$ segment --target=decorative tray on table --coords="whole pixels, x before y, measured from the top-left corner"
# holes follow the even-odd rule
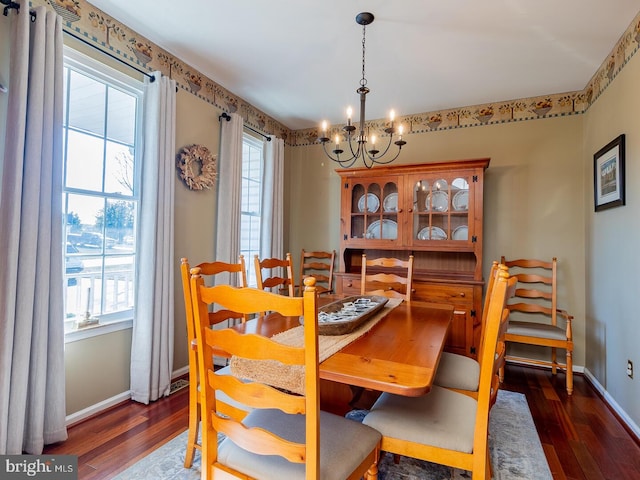
[[[319,308],[318,319],[318,335],[341,335],[349,333],[358,327],[382,309],[388,301],[388,297],[372,295],[361,295],[348,297],[323,306]],[[303,323],[302,316],[299,323]]]

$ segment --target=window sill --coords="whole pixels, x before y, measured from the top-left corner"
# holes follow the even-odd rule
[[[82,340],[93,337],[131,328],[132,328],[134,322],[130,319],[127,320],[103,324],[99,324],[72,331],[65,333],[65,344]]]

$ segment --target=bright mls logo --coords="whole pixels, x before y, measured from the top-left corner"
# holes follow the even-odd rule
[[[0,476],[3,480],[34,479],[61,480],[77,480],[77,456],[71,455],[0,455]]]

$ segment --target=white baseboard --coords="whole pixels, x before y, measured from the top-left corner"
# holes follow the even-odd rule
[[[125,401],[131,399],[131,391],[128,390],[110,398],[67,416],[66,415],[65,424],[67,427],[73,424],[77,423],[90,417],[98,414],[107,409]],[[172,373],[172,380],[182,376],[188,373],[189,369],[188,365],[177,370]]]
[[[131,398],[131,391],[126,391],[103,401],[67,416],[66,419],[66,427],[79,422],[97,414],[107,409]]]
[[[189,369],[188,365],[174,371],[172,374],[172,380],[176,379],[177,378],[186,374],[188,374],[189,370]]]
[[[584,374],[597,391],[602,395],[606,402],[616,413],[631,431],[635,434],[636,438],[640,439],[640,428],[628,415],[620,406],[616,401],[604,388],[591,373],[588,369],[584,368]]]

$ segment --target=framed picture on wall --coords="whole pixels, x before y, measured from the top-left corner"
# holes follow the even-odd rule
[[[625,205],[625,136],[623,133],[594,154],[594,199],[596,212],[606,209],[618,206]]]

